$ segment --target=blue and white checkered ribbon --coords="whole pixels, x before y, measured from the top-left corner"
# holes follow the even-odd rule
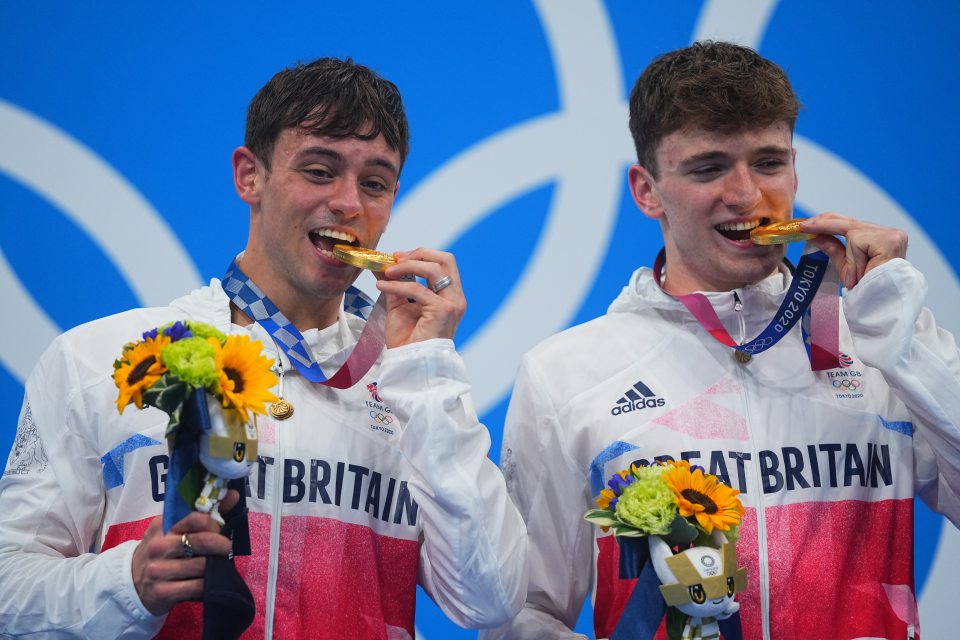
[[[351,286],[344,294],[344,311],[368,320],[354,353],[365,362],[357,363],[352,355],[342,367],[343,374],[327,377],[313,358],[302,334],[252,281],[241,270],[235,259],[228,268],[222,281],[223,289],[238,309],[262,326],[273,338],[301,374],[312,382],[342,388],[350,386],[365,374],[383,347],[383,319],[385,315],[385,305],[378,300],[376,304],[360,290]],[[377,338],[377,332],[381,338],[379,344],[371,341]],[[341,384],[347,377],[350,384]],[[360,350],[361,342],[367,347]],[[372,334],[371,340],[364,337]]]

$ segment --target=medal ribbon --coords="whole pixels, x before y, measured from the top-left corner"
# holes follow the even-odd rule
[[[820,250],[802,256],[786,295],[774,317],[766,328],[753,340],[740,345],[729,335],[706,296],[700,293],[672,296],[683,304],[700,324],[717,340],[727,346],[752,355],[761,353],[771,348],[781,339],[810,311],[810,332],[804,331],[804,340],[811,363],[811,369],[815,371],[839,367],[839,279],[827,256]],[[659,285],[666,253],[661,250],[654,264],[654,279]],[[821,285],[825,280],[828,284],[821,293]]]
[[[344,310],[367,320],[359,338],[347,360],[333,376],[328,379],[312,356],[304,338],[299,331],[270,300],[241,270],[235,259],[228,268],[223,279],[223,288],[233,303],[244,313],[255,321],[267,331],[301,374],[312,382],[340,389],[350,388],[367,373],[382,352],[385,342],[386,301],[381,295],[375,303],[361,291],[351,285],[344,294]],[[371,307],[369,317],[365,316],[364,310]]]

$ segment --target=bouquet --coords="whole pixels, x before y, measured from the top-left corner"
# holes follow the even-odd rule
[[[273,361],[261,355],[262,343],[241,335],[226,335],[207,323],[175,321],[143,333],[142,340],[126,344],[114,365],[113,379],[118,389],[117,407],[120,414],[131,402],[139,409],[146,405],[160,409],[168,415],[166,435],[171,456],[164,510],[164,532],[189,511],[189,506],[207,512],[222,525],[223,521],[216,508],[226,490],[226,480],[245,477],[257,458],[256,415],[266,413],[265,404],[277,400],[270,390],[278,381],[271,369]]]
[[[667,612],[667,631],[670,638],[719,638],[718,620],[730,619],[740,608],[732,597],[746,587],[745,570],[736,566],[735,544],[744,510],[735,490],[698,466],[692,466],[686,461],[669,461],[648,466],[631,465],[630,469],[617,472],[594,500],[599,508],[588,510],[584,517],[606,531],[612,530],[620,546],[620,578],[640,578],[612,638],[652,638],[663,616]],[[647,590],[659,580],[660,607],[651,608]],[[735,632],[724,630],[726,639],[740,634],[738,625]],[[650,565],[656,575],[651,579]]]

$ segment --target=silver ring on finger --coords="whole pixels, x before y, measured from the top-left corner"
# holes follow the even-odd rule
[[[430,287],[434,293],[438,293],[442,290],[447,287],[452,283],[452,279],[449,275],[445,275]]]
[[[192,558],[195,554],[194,550],[188,538],[187,533],[183,533],[181,536],[181,541],[183,548],[184,558],[188,559]]]

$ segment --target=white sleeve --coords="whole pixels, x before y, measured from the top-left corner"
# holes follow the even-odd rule
[[[402,453],[416,471],[408,484],[419,505],[423,526],[419,583],[450,619],[462,626],[472,628],[494,627],[512,618],[522,605],[527,579],[526,537],[523,521],[508,496],[502,474],[488,456],[490,437],[486,428],[480,424],[471,403],[464,364],[450,340],[437,339],[387,350],[380,374],[379,391],[403,424],[399,444]]]
[[[886,381],[911,414],[914,426],[915,471],[918,495],[933,509],[947,516],[955,525],[960,526],[960,390],[960,353],[952,335],[937,326],[931,312],[923,307],[927,286],[923,275],[903,259],[895,259],[874,269],[844,297],[844,312],[859,356],[867,364],[880,370]]]
[[[0,638],[5,633],[21,638],[151,638],[157,633],[165,618],[152,616],[142,605],[134,587],[131,572],[131,558],[136,542],[128,542],[98,554],[93,552],[105,502],[100,463],[96,452],[78,432],[87,420],[81,390],[82,382],[61,336],[47,351],[27,381],[25,399],[13,448],[0,484]]]
[[[523,610],[511,623],[480,635],[486,640],[503,638],[524,639],[585,638],[571,630],[575,625],[589,588],[593,567],[593,535],[590,524],[582,518],[590,499],[584,471],[579,469],[565,450],[562,429],[556,410],[549,400],[549,387],[542,383],[530,359],[525,357],[517,378],[506,419],[502,452],[502,465],[511,497],[525,520],[530,541],[530,576],[527,598]]]

